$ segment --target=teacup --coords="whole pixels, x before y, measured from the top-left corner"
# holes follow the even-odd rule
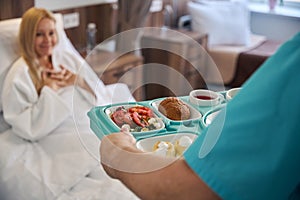
[[[200,106],[215,106],[221,103],[222,100],[221,95],[214,91],[210,90],[202,89],[197,89],[199,90],[194,90],[190,92],[189,97],[190,102],[195,105]]]
[[[242,88],[231,88],[233,89],[229,89],[226,93],[226,98],[228,101],[232,99],[241,89]]]

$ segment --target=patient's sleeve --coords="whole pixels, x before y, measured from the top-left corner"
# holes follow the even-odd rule
[[[57,68],[59,68],[59,65],[62,65],[69,70],[81,76],[94,93],[96,97],[96,99],[91,96],[88,92],[83,89],[79,88],[78,82],[75,82],[76,91],[82,96],[84,97],[87,102],[94,106],[95,105],[101,105],[110,102],[109,100],[111,99],[105,85],[104,84],[98,77],[89,64],[79,55],[64,49],[60,49],[56,51],[55,51],[52,57],[53,57],[53,65]]]

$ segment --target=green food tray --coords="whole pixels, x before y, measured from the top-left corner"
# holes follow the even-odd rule
[[[88,117],[90,118],[90,126],[92,130],[100,140],[104,136],[116,132],[120,132],[120,128],[114,123],[108,114],[107,110],[122,106],[128,106],[126,107],[134,106],[138,105],[145,106],[153,110],[154,114],[161,118],[164,123],[164,127],[160,129],[153,130],[142,132],[131,132],[132,134],[137,140],[150,137],[181,132],[186,132],[193,133],[199,136],[205,127],[202,122],[202,117],[213,108],[211,107],[202,107],[196,106],[190,103],[188,96],[177,97],[185,102],[190,108],[191,112],[191,119],[187,120],[179,121],[170,120],[158,111],[157,106],[164,98],[160,98],[152,100],[137,102],[130,102],[114,104],[93,107],[88,113]]]

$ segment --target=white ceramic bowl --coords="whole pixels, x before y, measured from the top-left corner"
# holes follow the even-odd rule
[[[226,104],[221,104],[221,105],[214,108],[205,113],[201,121],[202,121],[203,126],[206,127],[210,125],[215,118],[220,112],[225,106],[226,108]]]
[[[226,98],[228,101],[232,99],[241,89],[242,88],[231,88],[233,89],[229,89],[226,93]]]
[[[136,144],[137,148],[143,151],[148,152],[152,152],[154,144],[158,141],[162,141],[174,143],[175,141],[180,139],[181,137],[185,136],[189,137],[193,142],[197,137],[197,135],[191,133],[185,132],[180,132],[178,133],[170,134],[166,134],[164,135],[151,137],[139,140]]]
[[[218,93],[214,91],[203,89],[197,89],[199,90],[194,90],[190,92],[189,97],[190,102],[195,105],[200,106],[214,106],[219,105],[224,98],[222,99],[221,95]]]
[[[159,131],[165,128],[165,125],[163,121],[153,112],[154,116],[152,117],[156,118],[157,122],[158,124],[159,122],[159,128],[154,129],[150,130],[142,131],[129,130],[131,131],[133,135],[140,135],[144,133],[145,134],[150,133],[154,133]],[[105,112],[108,118],[111,119],[112,112],[113,114],[118,108],[123,107],[124,109],[128,109],[132,107],[142,106],[144,105],[134,104],[127,104],[121,105],[121,104],[119,105],[110,107],[105,110]],[[109,122],[121,130],[121,127],[120,127],[112,120]],[[151,107],[147,106],[145,107],[149,107],[149,108]]]
[[[165,99],[158,99],[160,100],[156,100],[151,103],[153,104],[151,104],[154,109],[164,118],[174,122],[190,122],[195,120],[199,120],[202,116],[202,114],[197,110],[187,103],[183,101],[189,108],[191,115],[189,119],[184,120],[180,120],[176,121],[177,120],[172,120],[168,118],[160,112],[158,108],[160,103]]]

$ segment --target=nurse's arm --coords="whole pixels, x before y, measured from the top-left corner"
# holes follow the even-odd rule
[[[207,200],[214,199],[220,199],[217,194],[212,191],[191,169],[187,164],[184,159],[168,159],[164,157],[144,153],[136,148],[134,140],[126,134],[118,133],[103,137],[100,150],[102,164],[106,172],[113,178],[118,179],[138,196],[142,199],[153,199],[157,200],[164,199],[187,199],[191,200],[194,199],[199,200],[203,199]]]

